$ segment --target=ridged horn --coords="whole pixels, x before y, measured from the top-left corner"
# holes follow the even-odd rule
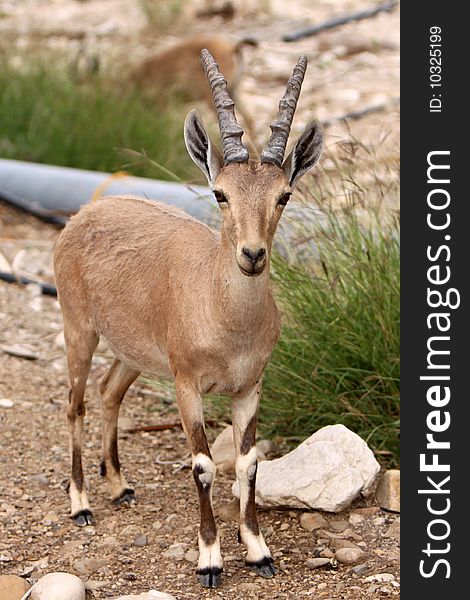
[[[288,80],[285,93],[279,104],[279,108],[277,116],[270,126],[272,132],[269,140],[265,148],[261,154],[261,163],[271,163],[281,167],[283,162],[286,147],[293,119],[300,93],[307,66],[307,57],[301,56],[293,70],[292,76]]]
[[[234,103],[227,91],[227,83],[219,70],[218,65],[212,55],[207,49],[203,49],[200,54],[201,62],[208,79],[214,103],[217,113],[220,133],[225,164],[247,162],[249,158],[248,152],[241,142],[241,138],[244,132],[238,123],[235,116]]]

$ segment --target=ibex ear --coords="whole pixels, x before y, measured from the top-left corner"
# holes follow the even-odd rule
[[[212,144],[207,133],[203,122],[196,110],[192,110],[187,116],[184,125],[184,136],[185,142],[189,155],[195,163],[203,172],[206,176],[209,184],[213,184],[219,173],[222,166],[222,160],[219,154]]]
[[[295,185],[302,175],[312,168],[316,164],[320,157],[323,146],[323,133],[319,122],[315,120],[308,124],[283,164],[282,168],[288,180],[291,187]]]

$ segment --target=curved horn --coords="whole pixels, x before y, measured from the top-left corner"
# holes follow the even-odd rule
[[[220,72],[217,64],[210,52],[206,49],[203,49],[200,54],[201,62],[209,82],[210,87],[217,113],[225,164],[237,162],[247,162],[249,158],[248,152],[241,142],[241,137],[245,133],[237,122],[234,109],[234,103],[227,91],[227,83]]]
[[[279,108],[277,116],[270,126],[272,133],[270,138],[266,146],[261,155],[261,163],[273,163],[281,168],[291,127],[307,66],[307,57],[301,56],[298,61],[289,80],[288,80],[285,93],[279,104]]]

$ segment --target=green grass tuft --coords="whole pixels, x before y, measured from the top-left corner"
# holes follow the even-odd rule
[[[318,261],[287,260],[278,255],[273,258],[273,278],[277,299],[283,313],[282,335],[265,373],[263,399],[260,412],[260,426],[265,435],[280,435],[287,438],[303,439],[322,426],[342,423],[360,435],[392,465],[399,461],[399,223],[394,218],[385,225],[378,214],[366,225],[362,225],[355,211],[340,212],[328,210],[325,221],[312,235],[318,251]]]
[[[180,106],[168,103],[163,108],[153,101],[144,99],[134,90],[96,76],[84,83],[75,81],[66,68],[44,61],[31,61],[19,69],[14,69],[4,61],[0,61],[0,157],[110,172],[125,170],[135,175],[167,179],[167,177],[146,160],[133,160],[119,148],[129,148],[137,151],[144,150],[147,155],[183,179],[189,179],[195,172],[184,147],[183,132],[184,115]]]

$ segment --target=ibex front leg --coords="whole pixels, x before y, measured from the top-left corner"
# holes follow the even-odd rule
[[[236,473],[240,488],[240,539],[247,547],[246,564],[257,572],[261,576],[269,578],[275,574],[275,570],[272,557],[260,531],[257,517],[255,501],[255,492],[257,465],[257,454],[255,442],[257,415],[261,390],[261,384],[259,383],[247,393],[242,396],[235,397],[232,402],[232,416],[236,454]]]
[[[201,519],[198,537],[199,553],[197,572],[201,584],[205,587],[217,587],[220,581],[223,565],[220,549],[220,542],[212,508],[212,488],[216,473],[216,467],[211,457],[205,432],[201,396],[189,382],[176,379],[176,391],[177,401],[183,427],[185,431],[192,456],[192,471],[199,495]]]

